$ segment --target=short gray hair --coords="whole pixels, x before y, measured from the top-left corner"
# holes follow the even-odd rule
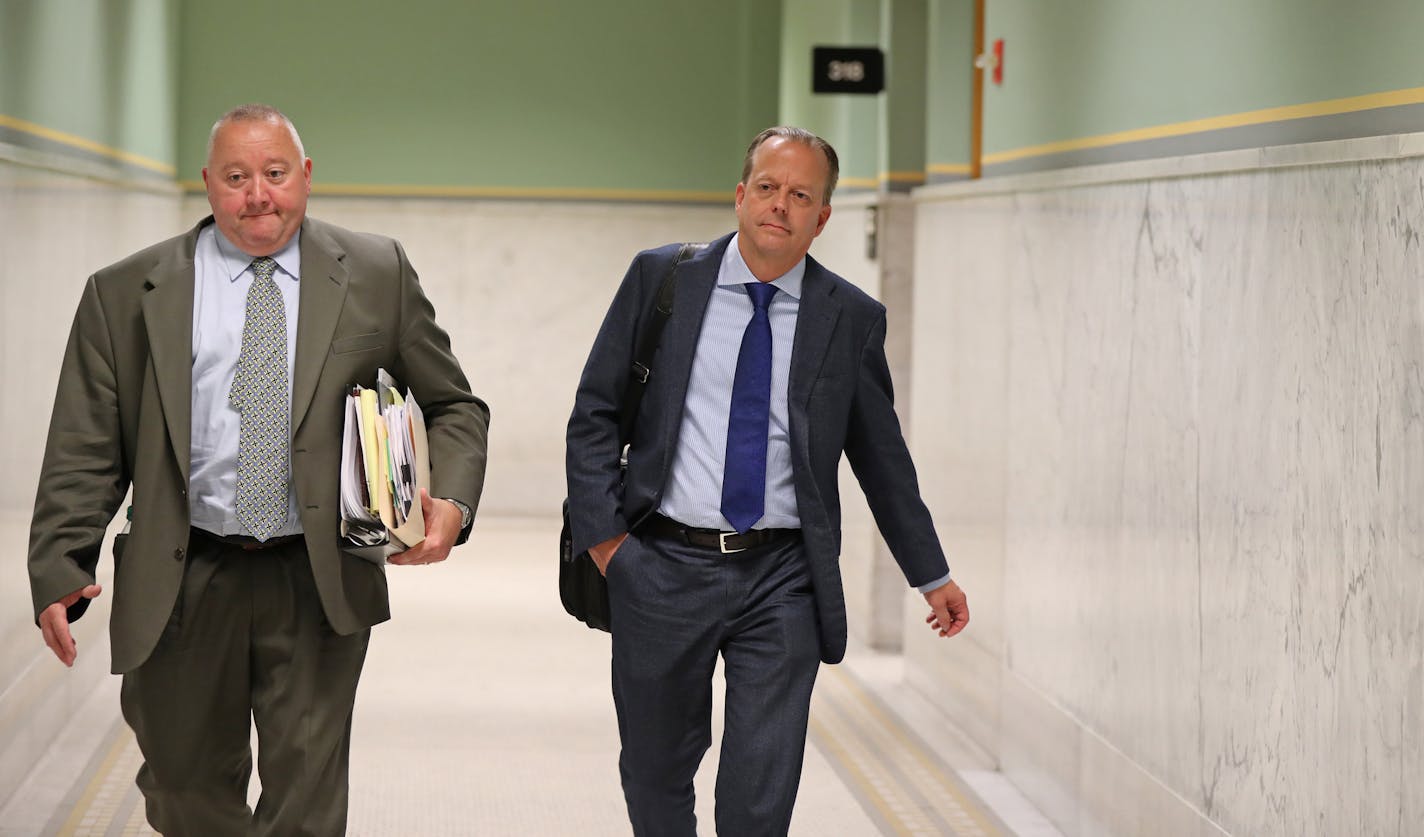
[[[823,203],[828,205],[838,181],[839,169],[838,157],[835,151],[827,141],[811,132],[801,128],[792,126],[776,126],[763,131],[754,138],[746,151],[741,179],[742,185],[746,183],[751,174],[755,153],[762,144],[773,137],[781,137],[807,146],[822,152],[828,164],[828,175]]]
[[[205,159],[210,161],[218,131],[226,124],[240,122],[255,122],[259,121],[278,123],[282,125],[288,130],[301,158],[306,159],[304,147],[296,128],[289,118],[275,107],[258,103],[239,105],[230,110],[217,120],[210,131]]]

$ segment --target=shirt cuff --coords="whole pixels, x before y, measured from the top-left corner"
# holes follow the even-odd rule
[[[926,594],[932,591],[948,584],[951,580],[951,574],[947,573],[938,579],[916,587],[917,591],[922,594]]]

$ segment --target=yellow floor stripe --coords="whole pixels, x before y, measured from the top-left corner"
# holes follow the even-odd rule
[[[940,789],[955,798],[963,811],[975,818],[979,827],[991,834],[998,830],[983,813],[983,809],[958,780],[950,775],[941,761],[930,756],[930,751],[918,740],[913,740],[899,722],[887,716],[882,706],[865,690],[864,686],[852,677],[842,672],[837,672],[836,676],[848,690],[854,694],[858,705],[873,715],[898,746],[885,747],[886,753],[910,758],[923,770],[923,774],[911,773],[933,778]]]
[[[880,778],[875,790],[890,797],[889,805],[900,813],[906,827],[916,834],[937,834],[950,833],[964,837],[981,837],[985,834],[961,810],[957,800],[932,791],[927,793],[915,774],[902,768],[894,754],[885,751],[883,741],[877,738],[876,730],[868,729],[863,715],[858,714],[858,708],[844,705],[839,699],[827,697],[825,706],[831,708],[827,714],[837,717],[833,727],[841,731],[845,739],[856,742],[851,749],[865,762],[876,765],[870,772]]]
[[[885,797],[876,791],[870,779],[860,765],[861,760],[851,755],[846,749],[839,736],[832,733],[830,728],[813,712],[809,725],[813,736],[820,745],[834,757],[834,763],[852,777],[862,802],[869,802],[884,823],[896,834],[910,834],[895,812],[891,810]]]
[[[832,758],[864,804],[877,811],[894,834],[940,834],[947,825],[955,835],[996,837],[1008,833],[975,797],[920,742],[907,734],[898,720],[891,718],[859,682],[836,666],[824,668],[813,701],[811,730],[815,741]]]
[[[121,722],[117,722],[111,745],[91,775],[79,779],[85,783],[80,791],[68,797],[76,800],[64,822],[54,834],[58,837],[102,837],[112,834],[152,836],[157,833],[147,825],[143,802],[134,784],[135,776],[142,762],[142,757],[131,730]]]
[[[108,752],[85,787],[73,809],[63,825],[57,833],[57,837],[75,837],[75,835],[92,833],[97,817],[95,813],[96,801],[100,799],[116,766],[123,758],[125,749],[132,745],[132,734],[124,727],[122,733],[117,735]],[[102,834],[108,823],[105,822],[98,833]]]
[[[886,834],[902,837],[951,834],[961,837],[998,837],[1007,833],[982,804],[923,743],[909,733],[854,676],[837,666],[823,668],[813,699],[810,727],[812,739]],[[155,834],[145,821],[143,802],[134,797],[133,778],[142,760],[131,730],[119,723],[113,742],[81,791],[70,797],[77,800],[57,834],[61,837],[101,837],[109,833],[133,837]]]
[[[853,721],[840,712],[826,712],[821,732],[831,736],[846,760],[841,765],[855,777],[859,798],[872,802],[892,832],[897,834],[932,835],[945,833],[936,822],[948,822],[942,816],[937,819],[933,801],[915,796],[908,791],[904,777],[891,771],[862,735],[855,734]],[[955,832],[960,837],[971,837]]]

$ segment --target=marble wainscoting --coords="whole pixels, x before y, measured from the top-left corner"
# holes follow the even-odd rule
[[[0,694],[0,805],[44,753],[58,741],[79,707],[108,674],[108,596],[101,596],[74,628],[81,655],[73,670],[66,670],[45,647],[34,623],[25,566],[29,523],[61,360],[78,300],[87,277],[97,269],[182,229],[176,189],[110,183],[10,161],[0,146],[0,366],[7,396],[0,399],[0,423],[5,437],[0,456],[0,541],[8,545],[0,554]],[[101,562],[99,581],[106,586],[112,569],[108,560]]]
[[[77,305],[86,280],[93,272],[153,243],[183,231],[179,196],[175,189],[140,189],[10,164],[0,158],[0,324],[0,366],[12,397],[0,399],[0,425],[7,429],[6,445],[0,446],[0,467],[9,478],[0,482],[0,508],[30,510],[61,361]],[[14,396],[21,393],[33,394],[33,400]]]
[[[997,756],[1002,768],[1067,834],[1411,834],[1424,818],[1424,554],[1424,373],[1424,255],[1424,163],[1419,136],[1202,157],[927,189],[918,192],[912,425],[927,495],[936,509],[975,616],[969,632],[948,646],[919,635],[908,613],[906,648],[913,679]]]
[[[832,217],[810,251],[813,257],[887,306],[886,353],[896,387],[897,404],[908,435],[914,245],[914,206],[902,195],[849,194],[834,200]],[[883,651],[900,648],[906,582],[878,531],[849,464],[842,459],[840,476],[843,523],[841,563],[850,634],[860,642]]]

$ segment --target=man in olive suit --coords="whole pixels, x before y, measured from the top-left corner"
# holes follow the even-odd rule
[[[110,633],[113,671],[123,675],[121,705],[146,760],[138,776],[151,824],[165,835],[342,835],[346,823],[348,754],[353,703],[371,626],[389,618],[385,569],[339,550],[339,467],[345,394],[353,383],[371,384],[380,366],[414,391],[427,417],[432,490],[421,497],[426,524],[425,542],[391,559],[392,564],[436,563],[467,536],[484,479],[489,409],[473,395],[400,244],[390,239],[346,230],[306,217],[312,166],[289,119],[271,107],[249,104],[226,113],[213,127],[203,178],[213,214],[184,235],[156,244],[92,275],[84,288],[63,363],[31,527],[29,564],[35,613],[47,645],[68,666],[77,652],[68,626],[101,591],[94,579],[105,527],[132,486],[131,534],[115,563]],[[246,804],[252,720],[257,724],[263,793],[254,813]]]

